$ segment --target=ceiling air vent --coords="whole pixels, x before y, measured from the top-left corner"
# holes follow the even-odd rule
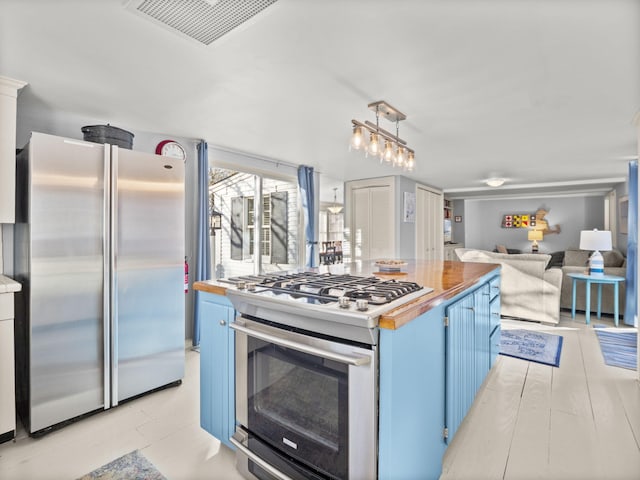
[[[165,27],[178,32],[204,45],[209,45],[217,39],[249,20],[277,0],[131,0],[126,4],[126,8]]]

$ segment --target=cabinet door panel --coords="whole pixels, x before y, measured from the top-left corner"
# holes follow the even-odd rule
[[[446,334],[446,395],[445,418],[448,431],[448,443],[452,439],[458,427],[464,418],[475,397],[476,390],[475,343],[475,306],[474,297],[471,293],[447,307],[447,315],[449,322]]]
[[[234,336],[228,325],[233,319],[233,308],[208,301],[209,294],[198,292],[201,307],[200,312],[201,339],[200,348],[200,417],[201,427],[228,446],[234,448],[228,440],[234,432],[235,424],[235,399]]]
[[[486,284],[479,289],[474,293],[475,307],[475,315],[476,359],[476,392],[480,387],[490,368],[490,335],[491,331],[490,326],[490,286]]]

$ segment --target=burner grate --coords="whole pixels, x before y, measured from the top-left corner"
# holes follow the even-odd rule
[[[230,278],[229,281],[253,283],[259,286],[261,290],[270,290],[277,293],[286,293],[295,298],[300,298],[305,296],[330,302],[335,302],[340,297],[347,297],[353,300],[366,299],[370,304],[382,305],[393,301],[405,295],[421,290],[423,287],[413,282],[407,282],[395,280],[383,280],[375,276],[365,277],[346,274],[339,274],[307,272],[300,273],[280,273],[261,275],[252,275]]]

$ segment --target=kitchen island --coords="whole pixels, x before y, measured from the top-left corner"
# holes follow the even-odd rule
[[[415,282],[433,290],[386,311],[378,318],[376,351],[377,383],[377,422],[374,443],[377,453],[376,473],[378,478],[436,478],[440,475],[442,455],[462,421],[496,356],[499,339],[499,265],[466,263],[446,261],[410,262],[400,273],[380,274],[372,262],[319,268],[315,271],[364,276],[375,275],[382,280],[395,279],[404,282]],[[236,429],[235,391],[235,361],[234,330],[228,327],[236,315],[227,295],[232,285],[211,280],[196,283],[201,331],[201,425],[208,431],[233,449],[230,439]]]

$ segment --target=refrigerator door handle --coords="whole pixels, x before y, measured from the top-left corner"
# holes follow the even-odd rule
[[[109,216],[110,230],[110,253],[109,257],[110,263],[111,280],[110,285],[110,330],[111,336],[110,340],[111,350],[111,406],[118,406],[118,307],[117,296],[118,288],[117,255],[118,255],[117,242],[118,235],[116,217],[118,209],[118,147],[111,144],[110,193],[111,198]]]
[[[111,300],[110,255],[110,227],[111,195],[110,186],[111,182],[110,163],[110,149],[106,145],[103,150],[104,154],[104,171],[103,176],[104,180],[103,203],[103,306],[103,377],[104,404],[103,407],[106,411],[111,405],[111,304]]]

